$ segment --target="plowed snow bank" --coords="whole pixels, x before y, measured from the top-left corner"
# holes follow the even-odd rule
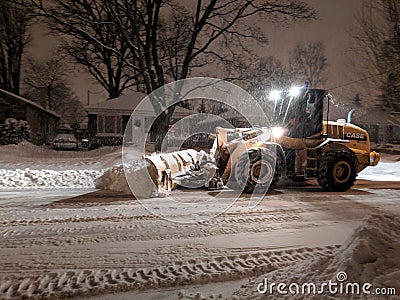
[[[12,170],[0,169],[0,189],[24,189],[47,188],[95,188],[94,180],[102,174],[102,171],[90,170],[63,170],[61,171],[44,169],[42,170],[20,169]]]
[[[146,198],[150,197],[155,191],[155,186],[148,175],[146,162],[141,159],[126,165],[117,165],[105,171],[103,175],[96,180],[96,188],[116,191],[125,193],[126,194],[132,194],[131,190],[128,184],[126,177],[130,178],[131,187],[134,191],[134,195],[137,197]]]
[[[342,281],[344,284],[349,283],[368,283],[372,284],[371,293],[376,288],[395,288],[397,293],[400,293],[400,217],[389,215],[381,215],[373,214],[367,216],[343,246],[333,255],[319,258],[310,262],[303,262],[294,264],[282,269],[269,273],[250,282],[234,293],[241,299],[257,299],[265,297],[272,297],[269,293],[261,294],[257,291],[257,286],[266,279],[269,284],[274,283],[284,283],[288,286],[292,283],[296,283],[300,285],[304,283],[314,283],[320,288],[321,283],[330,281],[339,283],[336,275],[340,272],[345,272],[347,276],[346,280]],[[276,288],[274,297],[283,297],[283,295],[277,293]],[[295,298],[297,297],[288,293],[287,297]],[[327,287],[324,295],[329,295]],[[305,296],[298,294],[299,299]]]
[[[364,170],[360,172],[360,173],[357,177],[357,179],[362,179],[376,181],[400,181],[400,161],[398,162],[379,162],[377,166],[372,167],[368,167]]]

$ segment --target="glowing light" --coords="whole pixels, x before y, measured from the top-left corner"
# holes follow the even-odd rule
[[[285,129],[281,127],[273,127],[272,130],[272,134],[274,138],[280,138],[282,135],[283,137],[283,135],[285,131]]]
[[[269,95],[269,99],[275,101],[280,99],[281,97],[281,91],[277,90],[272,90]]]
[[[300,93],[301,88],[299,87],[295,87],[297,86],[293,87],[289,90],[289,96],[294,97],[298,96]]]

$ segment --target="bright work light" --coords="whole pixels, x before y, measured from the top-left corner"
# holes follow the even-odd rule
[[[280,99],[281,95],[281,91],[277,90],[272,90],[269,95],[269,99],[275,101]]]
[[[285,133],[285,129],[281,127],[273,127],[272,130],[272,134],[274,138],[280,138]]]
[[[301,88],[299,87],[298,87],[294,86],[296,87],[291,87],[289,91],[289,96],[294,97],[298,96],[300,93]]]

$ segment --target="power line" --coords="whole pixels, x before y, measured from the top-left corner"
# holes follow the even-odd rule
[[[367,76],[357,80],[346,83],[342,85],[341,85],[331,88],[327,89],[330,91],[335,90],[335,89],[347,86],[360,82],[364,81],[377,76],[383,75],[385,73],[377,73],[379,74],[375,74]]]

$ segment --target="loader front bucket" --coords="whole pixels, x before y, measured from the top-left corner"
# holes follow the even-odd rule
[[[184,175],[189,170],[190,166],[195,166],[199,152],[193,149],[189,149],[170,153],[164,153],[148,155],[145,155],[144,158],[148,163],[148,168],[149,174],[152,180],[155,185],[158,192],[170,191],[178,186],[178,180],[176,180],[180,175]]]

